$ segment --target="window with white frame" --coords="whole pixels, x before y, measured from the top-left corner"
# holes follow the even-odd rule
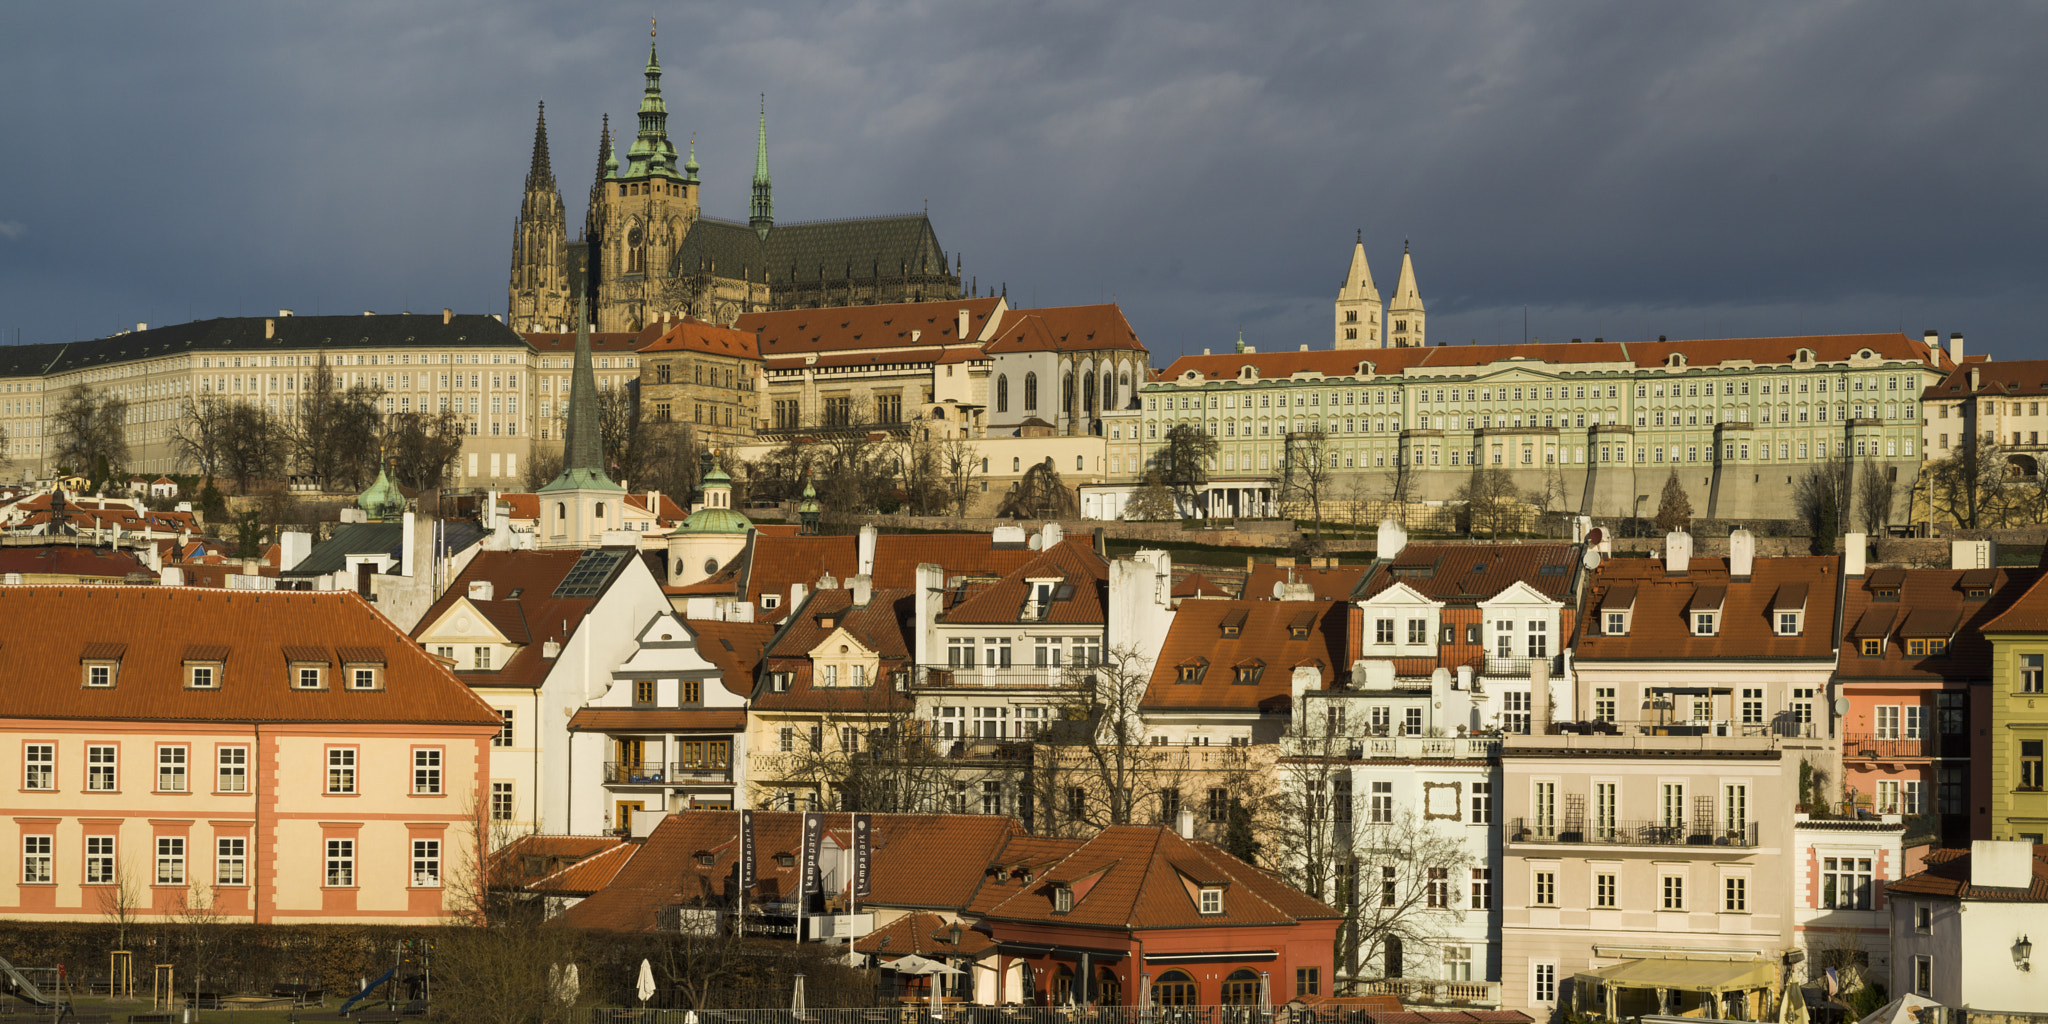
[[[55,744],[45,743],[24,744],[24,773],[23,788],[29,790],[51,790],[55,788]]]
[[[159,792],[183,792],[187,791],[188,748],[184,746],[162,746],[157,748],[158,774],[157,788]]]
[[[1557,895],[1555,871],[1549,870],[1534,871],[1532,882],[1532,906],[1555,906]]]
[[[240,886],[246,884],[247,840],[242,837],[221,837],[217,839],[216,885]]]
[[[506,781],[493,781],[490,785],[490,796],[489,813],[492,821],[512,821],[514,813],[514,783]]]
[[[325,840],[325,886],[330,887],[351,887],[355,885],[355,839],[333,838]]]
[[[110,745],[88,745],[87,750],[87,791],[112,792],[118,789],[118,778],[117,747]]]
[[[170,836],[159,836],[156,840],[156,885],[185,885],[185,869],[186,841],[184,837]]]
[[[23,837],[22,880],[23,884],[48,884],[53,882],[53,837],[45,835],[27,835]]]
[[[1494,623],[1496,656],[1502,658],[1509,658],[1513,656],[1514,646],[1514,625],[1512,620],[1496,620]]]
[[[1472,824],[1490,824],[1493,807],[1491,785],[1490,781],[1476,781],[1471,784],[1470,807]]]
[[[411,861],[412,885],[419,888],[439,887],[441,883],[441,842],[437,839],[417,839],[412,841],[412,857]]]
[[[326,792],[330,794],[352,794],[356,792],[356,750],[352,748],[329,748],[327,752],[327,781]]]
[[[1453,981],[1470,981],[1472,977],[1472,947],[1460,945],[1448,945],[1443,948],[1444,969],[1446,980]]]
[[[217,748],[217,791],[223,793],[247,792],[248,748],[240,746],[224,746]]]
[[[1925,996],[1931,995],[1933,972],[1933,964],[1931,956],[1925,955],[1915,955],[1913,965],[1913,991],[1917,994]]]
[[[1611,872],[1596,872],[1594,876],[1594,908],[1599,909],[1618,909],[1618,874]]]
[[[1666,911],[1681,911],[1685,909],[1685,876],[1676,874],[1665,874],[1660,877],[1660,909]]]
[[[114,884],[117,880],[115,846],[115,836],[88,836],[86,840],[85,885]]]
[[[1501,729],[1510,734],[1524,735],[1529,734],[1532,722],[1532,694],[1528,691],[1503,691],[1502,699]]]
[[[442,750],[438,748],[420,748],[413,751],[413,794],[418,795],[439,795],[442,791]]]
[[[1532,967],[1532,999],[1538,1003],[1551,1003],[1557,1000],[1557,965],[1553,963],[1534,963]]]
[[[1205,887],[1199,890],[1200,906],[1200,912],[1205,915],[1217,915],[1223,913],[1223,890],[1219,887]]]
[[[1404,709],[1404,717],[1403,734],[1409,736],[1420,736],[1423,731],[1423,708],[1411,706]]]
[[[1823,909],[1871,910],[1874,884],[1873,859],[1868,857],[1841,856],[1821,858],[1821,903]]]
[[[1375,781],[1370,783],[1369,809],[1370,821],[1377,823],[1387,823],[1392,821],[1394,812],[1391,781]]]
[[[1492,908],[1492,882],[1490,868],[1479,867],[1470,869],[1469,909],[1487,910]]]
[[[1729,876],[1724,879],[1724,912],[1733,913],[1747,913],[1747,878],[1742,876]]]
[[[1548,649],[1547,620],[1528,620],[1526,624],[1526,643],[1525,648],[1529,658],[1548,658]]]
[[[514,735],[515,713],[513,709],[498,709],[501,722],[499,731],[492,736],[491,745],[495,747],[509,747],[514,745]]]
[[[976,665],[975,642],[971,637],[953,637],[948,639],[948,667],[957,668],[971,668]]]

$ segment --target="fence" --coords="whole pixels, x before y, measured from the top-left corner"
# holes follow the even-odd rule
[[[1362,1011],[1350,1008],[1284,1006],[1266,1010],[1242,1006],[1136,1007],[1043,1007],[942,1004],[936,1016],[928,1003],[908,1002],[895,1006],[859,1008],[821,1008],[797,1012],[787,1009],[700,1010],[599,1007],[578,1008],[570,1024],[1364,1024]]]
[[[1518,843],[1561,843],[1630,846],[1689,846],[1754,847],[1758,845],[1758,823],[1753,821],[1722,824],[1710,822],[1677,823],[1653,820],[1618,820],[1596,821],[1590,824],[1566,818],[1561,827],[1557,822],[1538,819],[1513,818],[1508,825],[1509,840]]]

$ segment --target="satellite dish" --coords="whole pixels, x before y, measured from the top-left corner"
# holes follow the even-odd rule
[[[1587,532],[1585,543],[1591,546],[1601,544],[1604,535],[1601,528],[1595,527]]]
[[[1850,702],[1848,698],[1844,697],[1838,697],[1834,702],[1834,713],[1839,717],[1844,717],[1850,712]]]
[[[1042,537],[1034,534],[1030,536],[1027,542],[1027,547],[1031,550],[1036,551],[1041,549],[1042,543]]]
[[[1273,599],[1278,600],[1282,599],[1284,595],[1286,585],[1284,581],[1276,581],[1273,586],[1272,591]]]

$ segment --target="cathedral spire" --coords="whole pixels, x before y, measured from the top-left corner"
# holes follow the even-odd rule
[[[750,224],[761,238],[765,239],[773,224],[772,186],[768,163],[765,118],[765,95],[763,93],[757,137],[756,166],[752,183],[753,194],[750,211]]]
[[[638,134],[628,153],[628,164],[624,178],[660,177],[678,178],[676,151],[666,132],[667,113],[660,86],[661,70],[651,27],[649,56],[645,71],[645,85],[638,115]]]
[[[1398,280],[1387,307],[1388,335],[1390,347],[1421,347],[1426,345],[1425,320],[1425,307],[1419,296],[1411,257],[1408,250],[1408,244],[1404,240],[1404,252]]]
[[[528,192],[537,188],[552,189],[556,186],[552,172],[547,137],[545,118],[545,105],[543,100],[540,104],[532,155],[532,160],[526,184]]]
[[[622,489],[604,472],[589,324],[583,299],[587,286],[587,268],[579,267],[573,277],[577,313],[577,330],[567,420],[563,435],[562,470],[555,479],[543,487],[541,491],[584,490],[618,491]]]
[[[1335,348],[1340,349],[1375,348],[1384,347],[1381,318],[1383,303],[1370,270],[1360,231],[1356,237],[1346,274],[1335,303]]]

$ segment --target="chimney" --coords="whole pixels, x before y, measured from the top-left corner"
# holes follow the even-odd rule
[[[969,339],[970,309],[960,308],[957,312],[957,335],[960,340],[965,341]]]
[[[1058,522],[1046,522],[1041,529],[1041,541],[1040,550],[1049,550],[1062,542],[1064,538],[1063,529]]]
[[[415,563],[415,547],[418,535],[417,526],[417,514],[413,512],[405,512],[402,518],[402,530],[400,575],[409,578],[414,577]]]
[[[287,308],[280,308],[277,314],[279,318],[284,318],[294,316],[294,310]]]
[[[1975,886],[2021,890],[2029,889],[2033,884],[2033,844],[2024,841],[1972,840],[1969,882]]]
[[[494,599],[494,585],[492,581],[484,580],[473,580],[468,585],[467,598],[474,601],[489,601]]]
[[[1960,364],[1964,358],[1964,336],[1959,332],[1951,332],[1949,342],[1949,356],[1955,363]]]
[[[138,333],[146,331],[149,325],[145,322],[136,322],[134,330]]]
[[[265,323],[265,339],[274,339],[276,326],[275,320],[266,318]]]
[[[1860,532],[1849,532],[1844,535],[1844,564],[1843,575],[1847,578],[1861,578],[1865,575],[1868,550],[1867,534]]]
[[[1688,572],[1693,548],[1692,537],[1686,531],[1673,531],[1665,536],[1665,570],[1667,574],[1683,574]]]
[[[1183,806],[1179,812],[1177,822],[1178,832],[1183,839],[1192,839],[1194,830],[1195,818],[1193,810],[1189,807]]]
[[[185,581],[182,567],[172,566],[161,569],[159,583],[163,586],[183,586]]]
[[[259,575],[259,559],[251,558],[243,560],[242,569],[242,575],[247,576],[254,576]]]
[[[1980,389],[1980,367],[1972,366],[1969,370],[1968,376],[1970,393],[1974,395]]]
[[[1379,524],[1375,557],[1381,560],[1389,560],[1398,555],[1405,546],[1408,539],[1405,528],[1391,519],[1385,519]]]
[[[447,326],[452,320],[452,309],[444,307],[442,314],[442,323]]]
[[[808,593],[806,586],[801,583],[792,583],[790,589],[788,607],[792,612],[803,603]]]
[[[1926,348],[1932,352],[1939,351],[1941,347],[1940,338],[1940,334],[1937,330],[1929,329],[1923,333],[1923,342]]]
[[[851,605],[856,608],[863,608],[869,604],[872,593],[872,579],[867,573],[855,576],[848,580],[848,588],[851,592]]]
[[[1530,666],[1531,734],[1536,735],[1548,735],[1551,702],[1550,697],[1549,674],[1550,661],[1546,658],[1531,658]]]
[[[561,649],[561,645],[559,641],[550,639],[543,642],[542,649],[542,655],[544,659],[552,660],[559,657]]]
[[[1746,529],[1736,529],[1729,534],[1729,568],[1731,580],[1744,581],[1750,579],[1753,573],[1756,545],[1755,536]]]
[[[878,539],[878,529],[871,524],[864,524],[858,532],[857,545],[857,575],[873,575]]]

